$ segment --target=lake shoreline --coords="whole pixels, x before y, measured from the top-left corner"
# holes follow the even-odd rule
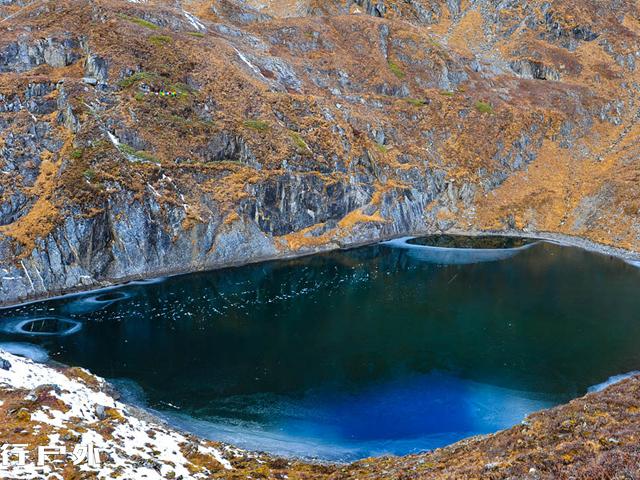
[[[529,414],[520,424],[490,434],[473,436],[435,450],[403,456],[382,456],[346,463],[280,457],[260,452],[242,450],[226,444],[204,439],[175,427],[144,409],[122,402],[108,383],[84,369],[56,364],[38,364],[0,350],[0,359],[7,362],[0,371],[4,386],[0,391],[0,437],[7,442],[27,444],[32,457],[43,433],[52,435],[69,450],[74,447],[77,437],[60,433],[72,431],[80,425],[94,436],[106,431],[118,431],[114,439],[101,445],[115,464],[105,463],[106,471],[121,469],[135,476],[143,470],[152,476],[146,478],[171,478],[178,473],[194,479],[239,479],[243,478],[337,480],[516,478],[539,479],[566,478],[613,478],[612,474],[622,471],[640,473],[635,439],[640,431],[640,375],[631,376],[561,405]],[[0,473],[11,478],[31,478],[44,472],[31,463],[17,469],[0,467]],[[176,442],[177,451],[173,462],[163,458],[155,451],[163,447],[159,440],[163,438]],[[72,475],[81,473],[80,466],[61,463],[48,471]],[[127,435],[146,435],[146,445],[126,444]],[[76,411],[84,412],[80,420],[72,415]],[[57,416],[50,416],[50,411],[59,409]]]
[[[565,246],[577,247],[592,252],[618,258],[626,262],[640,262],[640,253],[625,249],[595,242],[582,237],[550,232],[528,232],[517,230],[495,230],[457,229],[453,228],[445,231],[425,231],[413,232],[381,237],[361,242],[338,244],[330,243],[318,246],[312,251],[287,252],[279,255],[252,258],[245,261],[224,263],[196,268],[159,270],[151,272],[146,275],[134,275],[127,277],[110,279],[92,284],[51,291],[44,295],[40,294],[17,300],[8,300],[0,299],[0,310],[55,299],[95,292],[105,291],[123,286],[135,282],[151,282],[165,278],[203,272],[221,270],[274,261],[295,259],[333,251],[348,250],[377,244],[383,242],[405,237],[418,237],[430,235],[499,236],[518,237],[532,239],[537,239]]]

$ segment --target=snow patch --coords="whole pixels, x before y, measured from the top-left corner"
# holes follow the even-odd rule
[[[262,75],[259,69],[249,61],[245,55],[241,52],[238,49],[234,48],[238,56],[253,72],[262,77]]]
[[[115,147],[118,148],[120,147],[121,143],[117,137],[112,133],[108,131],[107,134],[110,140]]]
[[[182,11],[184,15],[190,23],[196,30],[201,32],[206,31],[206,27],[199,19],[199,18],[189,12],[185,10]]]
[[[56,397],[70,409],[65,412],[44,406],[31,413],[31,421],[47,425],[56,429],[67,429],[76,433],[81,439],[79,444],[94,446],[102,452],[100,456],[102,460],[99,471],[92,470],[86,463],[80,469],[95,472],[98,478],[141,478],[162,480],[168,478],[208,478],[204,473],[192,473],[188,467],[190,463],[180,447],[192,444],[193,440],[163,425],[140,419],[129,412],[127,406],[101,391],[95,391],[78,379],[68,377],[54,369],[14,355],[4,350],[0,350],[0,356],[12,364],[9,370],[0,370],[0,385],[11,388],[31,390],[43,385],[56,385],[50,394]],[[34,461],[23,466],[0,467],[0,478],[40,478],[53,472],[51,463],[39,468]],[[97,406],[113,410],[120,419],[114,421],[115,428],[110,439],[106,439],[91,427],[101,421],[97,412]],[[231,464],[217,448],[200,444],[197,448],[200,453],[211,455],[226,469],[232,469]],[[50,444],[57,444],[60,436],[54,432],[49,436]],[[159,465],[159,471],[150,467],[145,465]],[[94,376],[99,384],[104,386],[104,381]],[[78,429],[79,424],[84,428]]]

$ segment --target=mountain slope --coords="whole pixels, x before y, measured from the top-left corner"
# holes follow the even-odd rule
[[[449,230],[528,230],[576,235],[604,244],[638,251],[638,168],[640,107],[638,100],[640,9],[638,2],[608,1],[377,1],[255,0],[245,1],[3,0],[0,4],[0,210],[0,301],[7,302],[141,276],[152,276],[334,248],[407,233]]]

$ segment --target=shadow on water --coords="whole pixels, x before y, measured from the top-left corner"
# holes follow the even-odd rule
[[[83,366],[107,378],[125,379],[119,385],[144,404],[194,432],[250,448],[285,454],[348,460],[381,453],[401,454],[441,446],[469,435],[494,431],[517,423],[526,414],[585,393],[589,387],[619,373],[640,369],[640,335],[638,286],[640,270],[619,260],[576,249],[544,243],[509,243],[457,244],[457,250],[517,253],[506,258],[462,263],[442,252],[439,257],[416,255],[416,251],[434,246],[427,241],[390,243],[287,261],[279,261],[170,278],[158,283],[132,285],[103,292],[53,300],[2,311],[0,341],[36,344],[57,361]],[[80,322],[82,328],[67,336],[36,336],[12,329],[16,322],[47,316]],[[436,248],[452,249],[445,243]]]
[[[519,237],[499,236],[475,236],[475,237],[455,235],[431,235],[417,238],[408,238],[405,243],[412,245],[425,246],[439,248],[462,249],[482,250],[515,249],[534,244],[538,242],[538,240]]]

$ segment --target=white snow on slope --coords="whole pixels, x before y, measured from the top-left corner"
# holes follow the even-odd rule
[[[118,472],[118,478],[161,480],[171,477],[189,479],[207,478],[206,474],[193,474],[187,467],[190,463],[179,447],[191,445],[201,453],[212,456],[226,469],[232,469],[230,462],[225,459],[221,451],[210,446],[199,444],[179,433],[163,425],[149,422],[131,414],[126,406],[105,393],[93,390],[79,380],[72,379],[51,368],[0,350],[0,357],[9,361],[11,365],[9,370],[0,369],[0,387],[31,390],[43,385],[56,385],[59,390],[50,392],[70,408],[65,412],[44,406],[31,414],[31,422],[39,422],[57,429],[69,429],[81,438],[79,444],[94,446],[102,451],[100,469],[97,473],[98,478],[114,478]],[[52,472],[52,462],[42,467],[36,466],[36,458],[24,466],[0,467],[0,478],[28,479],[45,477]],[[114,422],[115,428],[111,434],[113,438],[108,440],[90,427],[100,421],[95,408],[99,406],[113,409],[122,416],[122,420]],[[60,434],[49,434],[50,445],[62,445],[59,440]],[[92,471],[88,464],[82,464],[82,470]],[[74,417],[82,418],[81,429]],[[160,466],[159,470],[152,468],[154,464]]]
[[[187,19],[191,24],[197,31],[206,31],[206,27],[199,19],[199,18],[189,12],[183,9],[183,13]]]
[[[238,49],[234,48],[238,56],[253,72],[262,77],[262,75],[259,69],[249,61],[245,55],[241,52]]]

